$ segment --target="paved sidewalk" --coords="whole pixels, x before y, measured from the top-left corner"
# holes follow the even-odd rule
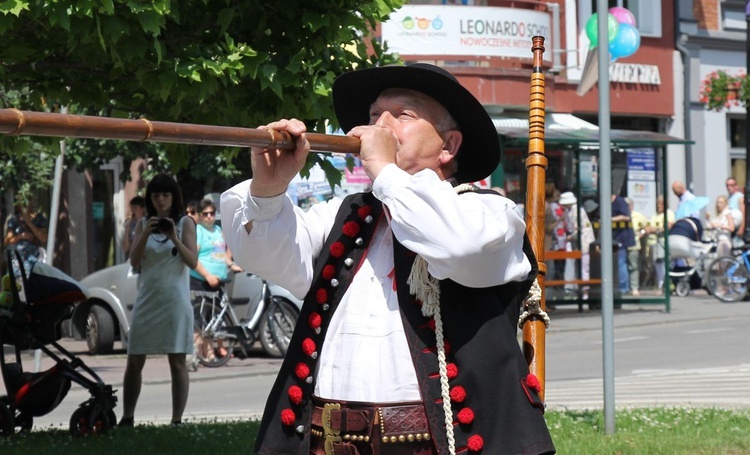
[[[673,298],[670,313],[666,313],[664,305],[648,305],[624,304],[621,309],[614,310],[614,329],[627,327],[644,326],[655,326],[679,322],[730,319],[742,316],[746,318],[750,311],[750,302],[723,303],[702,292],[683,298]],[[282,360],[264,357],[259,348],[246,359],[233,358],[227,365],[217,368],[199,367],[198,371],[190,373],[191,382],[205,381],[233,377],[254,377],[276,375]],[[59,342],[62,346],[78,357],[102,379],[104,383],[111,385],[116,389],[121,389],[126,359],[126,354],[122,349],[111,355],[101,356],[92,356],[87,353],[85,342],[65,338]],[[556,310],[550,310],[551,324],[548,333],[578,331],[602,331],[601,311],[586,309],[579,313],[577,305],[558,305]],[[168,364],[166,356],[150,356],[147,361],[143,373],[144,384],[165,384],[171,382]],[[34,351],[23,352],[22,359],[24,371],[34,371]],[[55,363],[49,356],[41,354],[42,371],[50,367]],[[15,352],[11,346],[5,346],[6,359],[12,359],[7,355]],[[0,395],[5,395],[5,387],[0,377]]]
[[[101,378],[104,383],[111,385],[116,389],[121,389],[127,356],[124,350],[116,350],[114,354],[96,356],[88,354],[85,341],[78,341],[67,338],[59,340],[60,345],[74,356],[79,358]],[[224,366],[216,368],[208,368],[200,366],[197,371],[189,373],[191,382],[228,377],[275,374],[280,366],[281,360],[266,357],[258,350],[250,353],[250,357],[245,359],[233,358]],[[143,384],[155,384],[171,382],[167,356],[148,356],[143,372]],[[24,371],[34,371],[35,362],[34,351],[23,351],[22,356],[22,364]],[[54,364],[54,360],[45,354],[41,352],[41,369],[45,370]],[[5,346],[6,358],[11,361],[14,350],[12,346]],[[7,392],[0,376],[1,396]],[[77,371],[90,378],[80,367]],[[115,348],[119,347],[121,343],[116,343]],[[54,348],[49,346],[54,353]]]
[[[682,298],[673,298],[671,302],[671,313],[666,313],[664,305],[646,304],[623,304],[622,308],[614,310],[613,324],[616,329],[622,327],[667,324],[682,321],[716,319],[731,319],[739,315],[747,315],[750,311],[750,302],[723,303],[701,291],[697,291],[694,295]],[[233,358],[227,365],[217,368],[199,367],[198,371],[190,373],[191,381],[199,381],[214,378],[250,375],[259,375],[275,373],[279,369],[281,360],[265,357],[258,348],[246,359]],[[126,360],[126,354],[122,349],[111,355],[96,356],[88,355],[85,342],[64,338],[59,342],[63,347],[82,359],[84,363],[95,371],[104,382],[116,388],[121,387]],[[579,313],[577,305],[558,305],[557,309],[549,311],[552,322],[548,332],[602,330],[602,318],[600,310],[584,310]],[[169,370],[166,356],[149,356],[143,372],[144,384],[170,382]],[[33,351],[25,352],[22,357],[24,371],[33,371],[34,365]],[[54,362],[47,356],[42,354],[42,369],[48,368]],[[13,353],[13,347],[5,346],[6,353]],[[121,345],[116,342],[116,349]]]
[[[665,304],[623,304],[621,309],[614,309],[613,323],[615,328],[665,324],[689,321],[700,321],[710,319],[732,319],[740,315],[746,315],[750,313],[750,302],[724,303],[702,291],[695,291],[692,295],[685,297],[672,297],[670,312],[666,313]],[[578,305],[558,305],[556,309],[548,312],[551,319],[551,324],[548,330],[550,333],[558,331],[602,330],[602,314],[600,310],[590,310],[586,309],[582,312],[578,311]]]

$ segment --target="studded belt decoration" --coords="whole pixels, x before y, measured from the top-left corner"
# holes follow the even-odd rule
[[[322,402],[317,398],[312,414],[312,422],[311,437],[324,439],[325,455],[331,455],[349,452],[339,446],[353,444],[366,444],[374,447],[382,445],[401,444],[429,441],[431,438],[426,414],[422,403],[387,404],[383,405],[345,403],[341,402]]]

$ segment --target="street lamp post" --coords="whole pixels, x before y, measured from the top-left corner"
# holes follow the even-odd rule
[[[750,106],[746,106],[745,131],[746,152],[745,161],[745,189],[744,193],[745,213],[745,218],[743,221],[745,225],[744,236],[745,243],[750,243],[750,224],[747,219],[750,214]],[[746,0],[746,14],[746,70],[750,68],[750,0]],[[749,73],[747,77],[750,77]]]

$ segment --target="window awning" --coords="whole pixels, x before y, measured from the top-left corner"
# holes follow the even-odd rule
[[[548,113],[545,117],[545,145],[570,146],[582,145],[597,148],[599,144],[599,127],[570,114],[558,113]],[[665,134],[648,131],[612,129],[610,133],[610,142],[617,147],[638,147],[659,146],[671,144],[690,144],[694,142]],[[493,122],[504,146],[518,146],[528,144],[529,129],[528,118],[505,116],[501,117],[493,117]]]

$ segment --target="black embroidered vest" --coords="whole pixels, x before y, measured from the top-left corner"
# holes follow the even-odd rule
[[[542,415],[543,405],[537,394],[527,382],[528,369],[515,335],[520,306],[536,274],[536,261],[526,240],[523,247],[534,268],[528,280],[487,288],[468,288],[449,280],[441,281],[441,312],[444,325],[456,453],[513,454],[519,453],[530,454],[554,453],[554,448]],[[309,454],[311,405],[317,361],[330,319],[364,257],[382,208],[381,203],[369,192],[349,196],[343,202],[322,253],[316,262],[314,279],[305,301],[285,360],[267,401],[255,449],[263,455]],[[422,315],[420,305],[410,293],[406,282],[416,255],[395,241],[394,254],[396,288],[405,331],[429,421],[432,437],[440,453],[448,453],[433,322]]]

